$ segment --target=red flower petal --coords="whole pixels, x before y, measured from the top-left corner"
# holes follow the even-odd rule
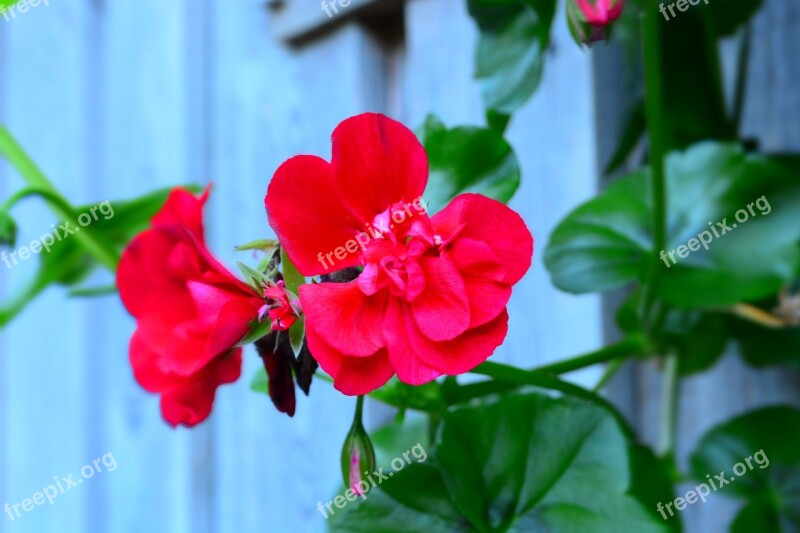
[[[203,221],[203,207],[208,198],[211,186],[210,184],[205,190],[201,197],[197,197],[189,191],[178,188],[172,190],[162,209],[152,219],[152,227],[159,227],[173,225],[183,226],[202,242],[204,238]]]
[[[446,254],[452,260],[462,277],[469,301],[470,311],[469,329],[477,327],[486,323],[497,317],[505,308],[512,294],[511,285],[501,281],[505,276],[505,269],[486,243],[467,238],[462,238],[454,240]]]
[[[333,283],[307,284],[299,287],[299,295],[302,309],[306,317],[307,329],[312,329],[324,336],[326,343],[337,351],[353,356],[370,356],[383,346],[382,331],[386,295],[382,293],[367,297],[361,290],[356,281],[346,283]]]
[[[387,310],[384,334],[391,364],[401,381],[413,385],[420,385],[428,382],[440,376],[442,372],[428,365],[426,361],[429,354],[424,351],[419,351],[417,347],[433,343],[423,335],[416,325],[408,306],[402,304],[397,300],[390,300]]]
[[[439,257],[426,257],[419,261],[425,273],[425,288],[419,297],[411,303],[411,309],[417,325],[422,333],[430,339],[436,341],[450,340],[463,333],[468,327],[470,323],[470,308],[464,281],[456,268],[447,256],[443,255]]]
[[[468,331],[454,340],[438,343],[425,344],[423,336],[411,337],[418,342],[414,346],[418,353],[424,354],[426,364],[441,371],[443,374],[452,375],[462,374],[471,370],[488,359],[503,342],[508,331],[508,315],[505,309],[495,319],[484,325]]]
[[[530,267],[533,253],[533,237],[521,217],[511,209],[501,203],[478,194],[460,194],[446,207],[432,218],[434,226],[445,242],[452,239],[469,238],[485,242],[506,267],[506,274],[501,281],[513,285],[525,274]]]
[[[322,369],[334,379],[334,388],[347,395],[357,395],[366,394],[382,386],[393,376],[395,372],[389,360],[386,350],[382,349],[369,356],[363,357],[355,357],[344,354],[336,350],[325,342],[325,336],[310,329],[305,332],[309,350],[317,361]]]
[[[347,253],[342,260],[333,255],[337,248],[342,247],[358,233],[371,218],[364,220],[349,212],[346,206],[347,198],[340,194],[331,166],[321,158],[310,156],[297,156],[283,163],[276,172],[270,183],[265,201],[269,222],[292,261],[301,273],[308,276],[329,272],[361,264],[357,254]]]
[[[394,203],[404,201],[412,201],[423,194],[428,178],[428,160],[424,149],[413,132],[402,124],[381,114],[366,113],[345,120],[334,131],[332,137],[333,144],[332,161],[338,187],[347,194],[347,203],[363,222],[372,222],[373,218]]]
[[[232,354],[215,362],[202,373],[162,394],[161,401],[162,414],[167,422],[174,426],[181,424],[191,427],[205,420],[210,414],[218,386],[236,381],[241,375],[242,349],[236,349]]]

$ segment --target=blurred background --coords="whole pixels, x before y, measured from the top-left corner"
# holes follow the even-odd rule
[[[185,183],[215,183],[206,220],[211,248],[231,267],[235,245],[271,235],[262,203],[269,178],[282,161],[301,152],[330,157],[330,133],[343,118],[366,111],[383,112],[415,128],[433,111],[449,126],[485,123],[479,87],[472,77],[477,31],[463,0],[355,0],[330,18],[317,0],[171,0],[53,0],[0,22],[0,117],[54,184],[75,204],[91,204],[143,194],[155,188]],[[110,452],[118,465],[13,521],[0,514],[0,532],[177,532],[324,531],[325,523],[315,504],[329,499],[340,487],[339,454],[356,403],[318,379],[292,419],[276,412],[268,398],[250,391],[249,382],[261,362],[250,348],[240,382],[220,388],[212,417],[194,430],[173,430],[161,419],[157,400],[134,383],[126,348],[134,325],[116,296],[68,300],[61,289],[51,289],[0,334],[0,505],[17,503]],[[636,88],[623,67],[622,52],[610,47],[583,53],[570,39],[563,16],[558,16],[541,89],[513,119],[507,134],[522,165],[523,183],[511,204],[527,221],[541,251],[554,224],[603,185],[601,175],[623,126],[617,118]],[[556,291],[536,254],[532,270],[516,288],[510,306],[510,333],[496,360],[531,367],[594,349],[614,338],[613,317],[603,312],[617,297],[574,297]],[[800,62],[788,60],[799,52],[800,6],[796,1],[767,0],[755,23],[743,130],[769,152],[800,151]],[[681,396],[679,462],[708,427],[759,405],[800,404],[800,375],[785,369],[750,371],[731,353],[709,373],[685,381]],[[654,363],[632,364],[614,378],[612,397],[648,443],[655,442],[659,387]],[[689,531],[718,531],[737,508],[720,496],[681,514]],[[15,209],[22,244],[48,231],[55,219],[39,201]],[[9,270],[0,264],[0,294],[4,297],[35,273],[35,259]],[[0,199],[21,187],[20,178],[4,162],[0,164]],[[391,418],[391,412],[370,403],[366,409],[374,426]],[[593,368],[570,377],[591,386],[600,376]]]

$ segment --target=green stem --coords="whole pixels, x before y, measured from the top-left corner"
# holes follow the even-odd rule
[[[357,402],[354,417],[354,423],[362,424],[362,418],[363,408],[364,396],[360,394],[357,398]]]
[[[677,426],[679,392],[679,370],[678,357],[673,354],[665,358],[665,363],[663,371],[663,383],[660,418],[659,444],[658,449],[663,456],[671,456],[674,451],[675,438]]]
[[[644,14],[643,34],[644,44],[645,104],[649,143],[651,175],[651,192],[653,236],[653,256],[650,263],[650,273],[648,281],[644,286],[640,312],[645,331],[649,332],[651,323],[650,317],[663,267],[658,255],[666,246],[666,212],[667,198],[664,161],[665,157],[665,138],[660,30],[657,10],[647,9]]]
[[[459,393],[456,397],[457,401],[464,401],[466,395],[468,399],[503,392],[516,388],[521,385],[534,385],[547,387],[553,383],[552,378],[557,375],[577,370],[598,364],[618,359],[623,359],[629,356],[644,353],[646,346],[642,339],[637,337],[631,337],[590,353],[553,364],[527,370],[496,362],[486,362],[473,369],[471,373],[494,378],[494,381],[473,384],[460,387]]]
[[[598,392],[602,390],[611,378],[615,375],[625,362],[625,359],[620,358],[609,362],[605,369],[603,374],[593,390],[594,392]]]
[[[0,155],[4,156],[31,188],[43,195],[51,210],[62,220],[76,220],[78,215],[71,205],[46,177],[4,126],[0,126]],[[79,241],[86,251],[112,272],[116,271],[119,260],[119,255],[113,247],[101,240],[90,230],[74,234],[74,238]]]
[[[4,202],[0,210],[4,212],[10,212],[13,207],[20,201],[30,196],[39,196],[46,200],[49,204],[54,204],[64,212],[72,212],[72,206],[60,195],[50,190],[36,187],[27,187],[17,191]]]

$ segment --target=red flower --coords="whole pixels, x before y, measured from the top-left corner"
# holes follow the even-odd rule
[[[162,210],[152,219],[152,227],[135,238],[124,252],[117,274],[117,282],[122,300],[128,310],[137,320],[137,329],[130,342],[130,358],[137,381],[148,391],[161,394],[161,408],[164,418],[173,426],[180,424],[191,426],[203,421],[210,413],[218,385],[234,382],[241,373],[241,349],[234,346],[248,332],[248,322],[256,318],[263,300],[246,285],[238,280],[210,254],[205,245],[201,211],[208,196],[208,190],[198,199],[186,190],[175,189],[170,195]]]
[[[276,284],[266,288],[264,291],[264,297],[267,303],[262,306],[259,312],[259,319],[262,319],[267,314],[272,322],[270,330],[275,331],[285,331],[291,328],[298,316],[300,306],[296,296],[288,291],[285,287],[284,281],[279,280]]]
[[[356,279],[348,283],[320,283],[300,286],[299,295],[305,317],[308,348],[321,365],[334,379],[335,388],[348,395],[364,394],[383,385],[396,373],[406,384],[422,384],[444,374],[455,375],[471,370],[490,356],[507,334],[506,306],[513,286],[530,267],[534,239],[519,216],[501,203],[476,194],[463,194],[430,219],[419,201],[428,180],[427,156],[410,129],[382,115],[364,114],[343,121],[333,133],[333,154],[331,164],[315,156],[297,156],[285,162],[275,173],[265,200],[269,220],[292,261],[304,275],[311,276],[355,266],[364,267]]]

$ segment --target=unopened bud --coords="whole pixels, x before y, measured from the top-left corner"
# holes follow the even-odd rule
[[[344,484],[359,496],[365,496],[371,487],[366,479],[376,468],[375,454],[373,446],[369,437],[363,426],[361,417],[363,397],[359,396],[355,417],[351,428],[344,442],[341,458],[341,464]]]
[[[591,46],[593,42],[608,40],[613,22],[621,15],[625,0],[567,0],[567,15],[570,32],[577,43],[582,46],[587,45]]]

